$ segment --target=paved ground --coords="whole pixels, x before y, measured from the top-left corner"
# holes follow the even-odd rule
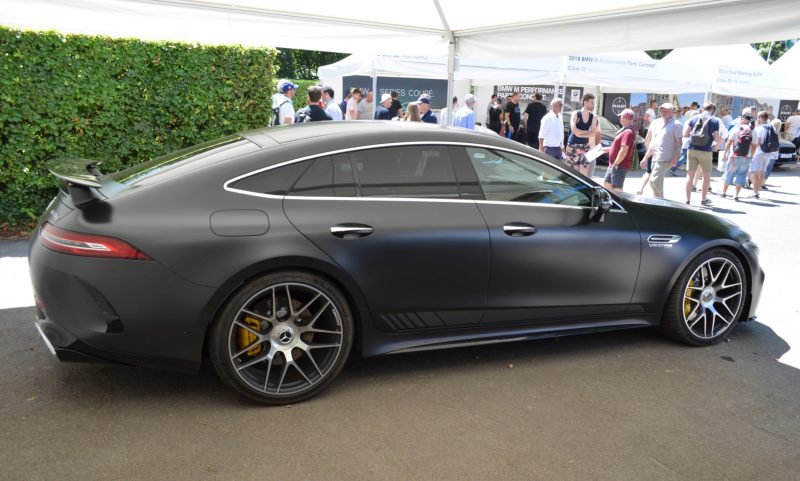
[[[505,479],[518,480],[796,480],[800,465],[797,448],[800,443],[800,365],[797,361],[799,308],[795,296],[800,258],[794,251],[800,232],[800,169],[777,172],[763,198],[736,203],[715,197],[714,211],[748,228],[760,245],[767,279],[758,322],[739,326],[729,342],[695,350],[664,340],[653,331],[642,330],[351,361],[333,386],[314,400],[290,407],[263,408],[244,402],[224,388],[208,367],[198,376],[95,364],[57,364],[32,329],[33,310],[26,305],[25,243],[0,243],[0,293],[12,288],[18,293],[0,298],[0,461],[1,480],[246,480],[279,479],[322,480]],[[682,179],[669,178],[666,195],[678,199]],[[628,191],[636,190],[635,178],[628,178]]]

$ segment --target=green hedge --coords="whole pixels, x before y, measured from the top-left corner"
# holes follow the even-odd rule
[[[46,170],[47,160],[63,157],[80,157],[104,160],[101,170],[111,172],[175,150],[238,131],[267,125],[271,114],[271,96],[276,88],[273,72],[277,51],[273,49],[248,49],[232,46],[208,46],[18,31],[0,27],[0,225],[16,226],[30,224],[42,211],[56,191],[54,179]],[[300,90],[298,97],[301,105],[305,103],[305,92]]]

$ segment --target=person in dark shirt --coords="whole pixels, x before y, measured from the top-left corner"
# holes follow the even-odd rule
[[[421,121],[427,123],[438,124],[438,118],[430,108],[431,104],[431,100],[430,95],[424,94],[419,97],[418,102],[420,108],[420,112],[422,116]]]
[[[500,134],[502,127],[502,118],[503,111],[499,101],[495,95],[492,96],[492,101],[489,106],[488,111],[488,128],[496,133]]]
[[[391,103],[388,109],[389,111],[389,118],[394,119],[402,114],[402,105],[398,98],[398,94],[395,90],[390,92],[391,99]]]
[[[524,139],[520,139],[518,134],[521,118],[519,103],[520,93],[514,93],[508,97],[504,113],[504,123],[508,132],[511,134],[513,139],[519,142],[524,142]]]
[[[391,103],[391,95],[387,93],[383,93],[381,97],[381,101],[376,108],[374,116],[374,120],[391,120],[390,113],[388,108]]]
[[[319,105],[322,97],[322,88],[319,86],[311,86],[307,88],[308,101],[308,105],[305,107],[298,110],[295,115],[294,119],[294,123],[302,123],[316,121],[332,120],[331,116]]]
[[[534,93],[534,101],[529,104],[524,111],[523,118],[526,123],[527,128],[526,143],[529,146],[538,149],[539,147],[539,132],[542,118],[547,114],[547,107],[541,102],[542,98],[541,93]]]

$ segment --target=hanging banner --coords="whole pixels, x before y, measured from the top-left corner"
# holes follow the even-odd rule
[[[398,100],[405,106],[408,102],[415,101],[423,94],[430,96],[432,109],[443,109],[447,104],[447,81],[440,79],[391,77],[377,77],[377,93],[375,97],[379,102],[381,94],[393,91],[398,92]],[[353,88],[359,88],[365,96],[372,90],[373,81],[371,76],[353,75],[355,76],[346,76],[342,79],[345,96]]]
[[[377,85],[378,91],[376,96],[380,101],[380,96],[385,93],[390,93],[394,91],[398,93],[398,100],[405,106],[408,102],[415,101],[423,94],[428,95],[431,99],[431,108],[436,109],[441,109],[446,107],[447,103],[447,81],[442,79],[409,78],[397,77],[378,77]]]

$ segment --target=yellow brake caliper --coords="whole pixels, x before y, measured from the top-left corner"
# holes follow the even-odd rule
[[[692,304],[689,300],[691,296],[692,290],[691,288],[695,287],[696,283],[694,279],[691,279],[688,284],[685,292],[684,301],[684,316],[688,318],[691,313],[693,308]],[[687,319],[690,320],[692,319]]]
[[[239,350],[243,349],[252,344],[257,338],[254,334],[244,328],[240,328],[237,337]],[[260,322],[252,317],[245,317],[244,322],[256,331],[260,331]],[[262,350],[262,345],[259,343],[245,353],[249,356],[253,356],[260,353]]]

